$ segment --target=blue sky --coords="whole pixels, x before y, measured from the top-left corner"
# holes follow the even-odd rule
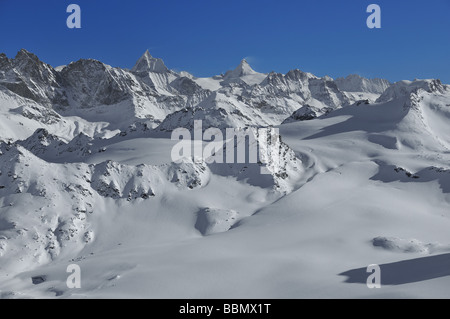
[[[81,58],[94,58],[114,66],[131,67],[147,48],[153,56],[162,58],[170,69],[187,70],[197,76],[209,76],[222,73],[237,66],[242,58],[246,57],[255,70],[262,72],[275,71],[285,73],[291,69],[298,68],[320,76],[329,75],[335,78],[353,73],[368,77],[382,77],[393,81],[418,78],[438,78],[450,84],[450,0],[319,0],[313,1],[291,0],[225,0],[108,0],[42,0],[0,0],[0,51],[13,58],[19,49],[24,48],[38,55],[40,59],[54,66],[62,65]],[[66,25],[66,7],[72,3],[80,5],[82,12],[82,29],[68,29]],[[367,29],[366,22],[368,15],[365,8],[372,3],[380,4],[382,11],[382,29]]]

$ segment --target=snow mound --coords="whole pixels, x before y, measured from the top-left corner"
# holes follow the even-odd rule
[[[425,244],[418,240],[414,239],[403,239],[395,237],[377,237],[372,240],[372,246],[377,247],[394,252],[407,253],[415,253],[430,254],[436,251],[442,245],[438,244],[430,244],[432,243]]]
[[[231,228],[237,221],[239,217],[239,213],[233,210],[227,210],[211,208],[204,208],[199,211],[197,215],[197,219],[195,227],[202,235],[206,236],[225,232],[231,229]]]
[[[282,124],[287,124],[299,121],[306,121],[314,119],[322,115],[327,114],[332,111],[332,108],[318,108],[313,106],[307,105],[305,105],[293,113],[292,115],[282,122]]]

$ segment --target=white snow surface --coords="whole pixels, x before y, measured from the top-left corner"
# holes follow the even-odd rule
[[[146,52],[131,71],[110,67],[93,60],[82,60],[57,70],[42,62],[23,49],[14,60],[0,54],[0,298],[433,298],[450,298],[450,87],[437,80],[404,81],[392,84],[384,80],[369,80],[354,76],[336,81],[295,70],[284,75],[275,73],[263,75],[254,71],[245,60],[233,71],[206,80],[169,70],[163,63]],[[278,126],[281,137],[261,143],[262,150],[278,150],[278,161],[269,161],[266,175],[260,175],[261,164],[209,164],[204,160],[187,158],[178,163],[171,163],[171,150],[177,142],[170,139],[170,131],[180,126],[192,129],[193,121],[202,119],[206,127],[240,127],[255,132],[255,126]],[[368,289],[366,268],[374,263],[381,266],[382,289]],[[68,289],[66,267],[72,264],[81,266],[81,289]]]

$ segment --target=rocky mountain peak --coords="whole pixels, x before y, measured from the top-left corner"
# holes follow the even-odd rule
[[[165,65],[162,59],[152,57],[148,50],[146,50],[146,51],[139,59],[135,65],[131,70],[132,72],[139,73],[146,73],[150,72],[159,73],[165,73],[169,71],[169,70]]]
[[[231,70],[228,74],[228,77],[233,77],[233,78],[237,77],[241,77],[243,76],[256,74],[257,72],[253,70],[249,64],[246,59],[243,59],[237,67],[232,71]]]

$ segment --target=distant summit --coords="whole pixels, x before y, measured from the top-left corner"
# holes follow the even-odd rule
[[[231,78],[235,78],[244,76],[248,75],[252,75],[257,74],[257,72],[253,70],[249,64],[246,59],[243,59],[237,67],[232,71],[230,71],[225,75]]]
[[[148,50],[141,56],[141,57],[137,62],[135,66],[131,70],[132,72],[141,73],[147,72],[164,73],[168,72],[169,70],[165,65],[162,59],[152,57]]]
[[[252,85],[261,83],[265,79],[267,75],[254,71],[245,58],[240,63],[233,71],[229,71],[225,74],[223,82],[224,84],[245,82],[247,84]]]

